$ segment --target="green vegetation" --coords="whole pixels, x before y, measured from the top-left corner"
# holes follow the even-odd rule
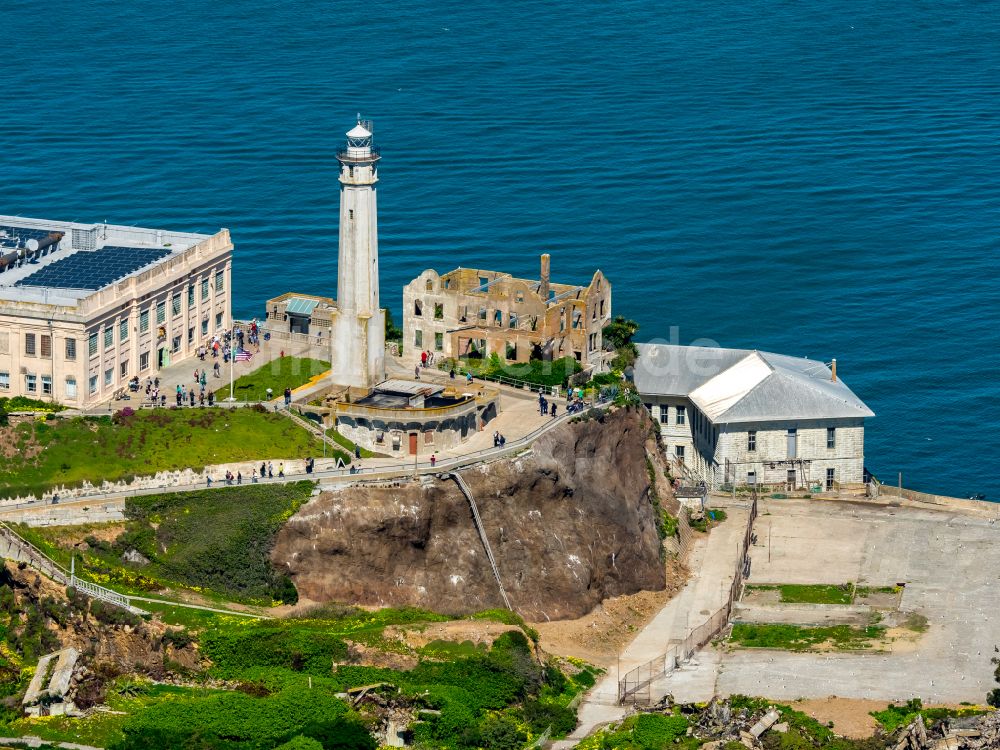
[[[780,591],[780,602],[785,603],[838,604],[851,604],[861,599],[879,594],[897,594],[901,589],[897,587],[858,587],[853,583],[837,584],[801,584],[756,585],[747,587],[747,592],[762,591]],[[927,622],[921,615],[912,614],[904,626],[919,632],[926,630]]]
[[[701,517],[694,517],[691,509],[686,509],[689,526],[694,530],[702,533],[706,533],[710,529],[726,520],[727,515],[724,510],[716,508],[710,508],[705,510]]]
[[[677,518],[671,515],[662,507],[657,488],[657,474],[651,459],[647,455],[645,459],[649,485],[649,498],[654,510],[658,534],[661,541],[677,535],[679,527]]]
[[[170,644],[180,648],[195,640],[209,667],[199,677],[225,679],[236,690],[154,684],[141,677],[121,676],[108,685],[106,702],[112,713],[97,713],[86,718],[21,719],[10,713],[0,715],[0,735],[40,735],[44,740],[94,744],[116,750],[141,747],[150,750],[263,750],[276,747],[303,750],[373,750],[377,746],[367,729],[375,719],[364,702],[353,709],[336,694],[364,687],[413,706],[419,715],[413,729],[417,743],[427,748],[519,748],[551,727],[553,736],[563,736],[576,726],[576,712],[570,705],[581,691],[594,684],[596,669],[580,665],[574,675],[565,673],[554,663],[539,663],[530,639],[520,629],[504,633],[490,645],[436,641],[417,651],[384,631],[388,626],[406,626],[416,631],[453,618],[418,609],[387,609],[371,612],[332,604],[299,618],[258,622],[226,615],[210,615],[168,635]],[[361,665],[355,648],[389,648],[418,657],[417,665],[409,671]],[[73,595],[68,605],[44,604],[50,623],[85,599]],[[15,618],[16,607],[5,605],[6,623]],[[0,597],[13,597],[11,588],[0,586]],[[494,619],[491,612],[482,612],[469,619]],[[512,621],[517,617],[507,613],[500,618]]]
[[[319,360],[287,356],[275,359],[263,365],[259,368],[237,379],[234,384],[234,396],[241,401],[262,401],[266,399],[266,388],[272,388],[273,399],[281,397],[286,387],[294,389],[308,382],[312,377],[323,373],[330,369],[331,363]],[[228,398],[230,390],[228,383],[215,391],[216,399]]]
[[[386,308],[385,313],[385,326],[384,324],[385,340],[388,342],[394,342],[402,344],[403,335],[403,331],[395,325],[394,319],[390,310]]]
[[[627,718],[618,725],[593,735],[577,745],[575,750],[662,750],[666,748],[677,748],[681,750],[692,750],[700,745],[699,739],[687,737],[686,732],[690,722],[681,714],[670,715],[647,713],[643,713]]]
[[[813,584],[802,585],[794,584],[747,586],[747,592],[760,591],[779,591],[782,603],[840,604],[851,604],[854,594],[854,585],[849,583],[841,585]]]
[[[846,625],[814,627],[780,624],[757,624],[737,623],[733,626],[730,642],[736,645],[747,648],[765,648],[803,651],[818,648],[832,648],[840,650],[856,650],[869,648],[885,636],[885,627],[872,625],[864,628]]]
[[[89,534],[85,539],[89,548],[77,557],[77,574],[126,592],[141,592],[176,586],[215,593],[243,601],[270,603],[271,599],[294,603],[298,598],[292,583],[271,566],[269,555],[277,531],[312,494],[312,482],[299,482],[282,485],[246,485],[163,495],[137,496],[126,501],[126,528],[111,542],[102,541]],[[72,545],[60,546],[61,539],[75,530],[57,527],[31,528],[21,526],[19,532],[67,568]],[[133,549],[149,560],[148,564],[123,562],[122,555]]]
[[[129,480],[136,475],[150,475],[159,471],[192,468],[199,472],[205,465],[258,459],[263,456],[305,457],[321,450],[317,439],[281,415],[249,409],[162,409],[134,412],[126,409],[111,417],[80,417],[41,422],[24,423],[11,428],[19,450],[17,455],[6,460],[0,468],[0,496],[21,495],[42,492],[61,485],[72,486],[88,481],[98,485],[103,481]]]
[[[440,369],[447,371],[454,368],[461,376],[471,372],[473,376],[486,380],[502,378],[546,386],[564,385],[567,381],[568,377],[580,371],[582,367],[572,356],[553,360],[532,359],[528,362],[520,363],[505,361],[495,352],[484,359],[474,357],[464,358],[457,361],[453,359],[445,359],[438,365]]]
[[[606,348],[613,349],[616,353],[610,364],[612,370],[620,373],[633,365],[638,356],[638,352],[633,339],[639,328],[638,323],[623,316],[618,315],[602,329],[602,335]]]
[[[12,398],[4,397],[0,397],[0,426],[8,424],[8,415],[13,412],[26,411],[42,412],[48,417],[57,412],[64,410],[66,407],[57,403],[28,398],[23,396],[17,396]]]
[[[871,712],[871,714],[887,734],[891,734],[901,727],[908,725],[919,713],[923,717],[925,725],[929,727],[936,722],[948,718],[983,715],[986,711],[973,707],[957,709],[941,708],[927,708],[923,706],[921,699],[915,698],[900,706],[889,704],[885,710]]]

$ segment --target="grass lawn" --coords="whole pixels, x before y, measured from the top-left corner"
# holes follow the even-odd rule
[[[266,397],[266,388],[272,388],[273,398],[280,398],[286,387],[294,389],[308,382],[313,376],[322,374],[330,369],[331,363],[323,361],[305,358],[281,357],[270,362],[236,380],[234,386],[234,395],[240,401],[263,401]],[[228,398],[230,390],[228,383],[215,391],[216,399]]]
[[[834,604],[852,604],[854,593],[854,585],[849,583],[841,585],[809,584],[808,585],[786,584],[767,586],[748,586],[746,591],[779,591],[781,596],[780,602],[785,603]]]
[[[804,651],[822,647],[829,647],[839,650],[853,650],[866,649],[882,639],[886,628],[878,626],[858,627],[845,625],[814,627],[780,624],[756,624],[736,623],[733,627],[729,643],[746,648],[766,648],[796,651]]]
[[[23,495],[47,490],[61,485],[76,486],[86,480],[98,485],[103,480],[115,481],[165,470],[189,468],[199,471],[206,465],[273,457],[300,458],[323,453],[318,439],[280,414],[265,413],[252,409],[144,409],[126,418],[87,417],[28,423],[5,429],[18,448],[18,453],[0,464],[0,496]]]
[[[77,554],[77,574],[129,594],[148,595],[165,587],[189,588],[207,596],[267,604],[276,599],[292,602],[298,599],[293,586],[270,564],[269,555],[276,533],[289,517],[312,495],[313,483],[304,481],[282,485],[248,485],[131,498],[126,502],[124,528],[109,541],[96,524],[82,537],[89,549]],[[69,558],[82,533],[74,527],[21,527],[17,531],[64,566],[69,567]],[[122,555],[132,549],[147,557],[149,563],[124,563]],[[207,613],[192,614],[173,609],[173,619],[189,618],[191,624],[207,617]]]

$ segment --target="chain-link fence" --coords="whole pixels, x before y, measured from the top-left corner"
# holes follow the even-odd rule
[[[749,556],[753,526],[758,513],[757,497],[751,503],[746,529],[740,543],[740,548],[733,580],[727,601],[705,621],[696,627],[681,641],[672,643],[664,654],[634,668],[620,678],[618,688],[618,701],[621,705],[627,701],[648,704],[652,702],[652,683],[674,670],[727,626],[734,603],[740,599],[744,581],[749,572],[750,561]],[[681,517],[686,523],[686,514],[682,513]]]

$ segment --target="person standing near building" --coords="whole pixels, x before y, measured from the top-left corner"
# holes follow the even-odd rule
[[[284,403],[286,408],[290,406],[292,399],[292,392],[289,386],[284,389]]]

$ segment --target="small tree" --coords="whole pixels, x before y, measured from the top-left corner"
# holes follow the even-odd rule
[[[622,372],[633,365],[638,355],[637,349],[632,340],[639,328],[639,324],[618,314],[614,320],[603,328],[602,332],[606,348],[616,352],[615,356],[611,362],[611,368],[616,371]]]

